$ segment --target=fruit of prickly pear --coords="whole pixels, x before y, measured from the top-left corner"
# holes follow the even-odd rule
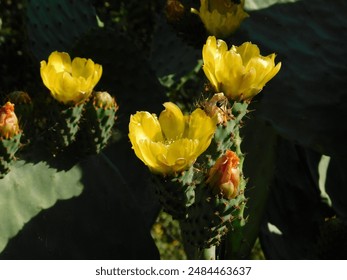
[[[84,122],[80,132],[83,136],[84,147],[83,148],[85,153],[99,153],[102,149],[106,147],[112,134],[112,129],[114,126],[116,118],[116,113],[118,109],[118,106],[114,98],[108,92],[102,91],[97,92],[93,92],[93,97],[87,105],[85,114],[86,122]]]

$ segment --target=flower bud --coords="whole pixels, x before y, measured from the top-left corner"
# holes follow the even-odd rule
[[[99,91],[94,93],[93,105],[98,108],[109,109],[114,108],[118,108],[117,104],[116,104],[115,100],[108,92],[104,91]]]
[[[235,198],[238,192],[239,185],[240,181],[239,158],[233,151],[227,150],[225,154],[218,159],[217,160],[214,166],[210,169],[206,183],[210,186],[215,194],[222,194],[224,198],[229,199]]]
[[[7,139],[11,138],[19,133],[20,131],[16,114],[14,112],[14,104],[7,102],[4,106],[0,108],[0,138],[4,138]]]

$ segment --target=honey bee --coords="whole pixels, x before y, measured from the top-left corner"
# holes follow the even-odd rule
[[[228,100],[224,95],[223,93],[215,93],[210,99],[206,99],[198,103],[197,105],[206,112],[206,114],[210,116],[211,117],[216,117],[217,119],[217,123],[223,124],[224,123],[230,119],[231,115],[230,109],[230,105]]]

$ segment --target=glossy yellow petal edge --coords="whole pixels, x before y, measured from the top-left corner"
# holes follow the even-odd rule
[[[99,82],[102,74],[102,66],[95,63],[90,59],[76,57],[72,61],[68,53],[55,51],[50,54],[48,58],[48,62],[44,61],[44,60],[40,62],[40,72],[43,83],[50,91],[53,98],[62,103],[71,105],[81,103],[88,99],[97,83]]]
[[[261,91],[268,81],[270,81],[279,71],[281,67],[281,62],[275,64],[275,59],[276,55],[273,53],[267,56],[262,56],[257,45],[247,41],[240,46],[232,46],[229,51],[225,42],[213,36],[209,36],[202,50],[203,62],[203,70],[208,80],[217,92],[222,92],[230,99],[235,101],[250,100]]]
[[[163,104],[165,108],[161,113],[159,118],[154,114],[144,111],[138,112],[130,117],[129,128],[129,138],[136,156],[149,168],[151,172],[165,176],[176,174],[189,168],[203,152],[207,149],[210,144],[216,128],[216,120],[211,118],[201,109],[197,109],[190,115],[184,116],[182,112],[178,106],[171,102],[167,102]]]

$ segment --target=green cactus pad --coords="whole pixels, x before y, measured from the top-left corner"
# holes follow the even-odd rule
[[[187,214],[186,212],[188,207],[189,207],[194,203],[195,199],[195,187],[198,182],[195,178],[199,175],[193,167],[183,172],[180,175],[173,178],[165,178],[159,175],[152,175],[152,182],[155,187],[156,192],[160,202],[163,207],[164,211],[172,215],[176,219],[185,219]]]
[[[18,133],[18,134],[9,139],[0,139],[0,179],[5,175],[8,173],[12,161],[13,161],[15,154],[19,148],[20,146],[21,133]]]
[[[75,166],[71,169],[67,171],[60,171],[49,167],[46,163],[42,161],[36,164],[30,163],[21,160],[15,162],[12,167],[10,172],[4,178],[0,179],[0,253],[4,250],[10,238],[14,237],[23,227],[29,221],[43,209],[46,209],[54,205],[58,199],[68,199],[78,195],[82,192],[83,186],[79,181],[81,176],[81,171],[79,167]]]
[[[243,190],[245,185],[244,179],[240,184],[243,185],[240,189],[239,195],[232,199],[226,199],[221,196],[223,195],[214,195],[209,187],[205,185],[201,185],[195,189],[195,203],[190,206],[187,211],[187,218],[181,221],[181,228],[184,239],[189,245],[202,249],[211,247],[220,244],[225,234],[235,226],[239,226],[244,221],[243,216],[243,209],[245,202],[245,198],[243,194]]]
[[[81,119],[84,106],[84,103],[74,106],[68,107],[62,104],[54,103],[52,107],[50,119],[52,125],[49,130],[49,136],[53,153],[57,152],[69,146],[73,142],[75,141],[77,133],[79,129],[79,123]]]

